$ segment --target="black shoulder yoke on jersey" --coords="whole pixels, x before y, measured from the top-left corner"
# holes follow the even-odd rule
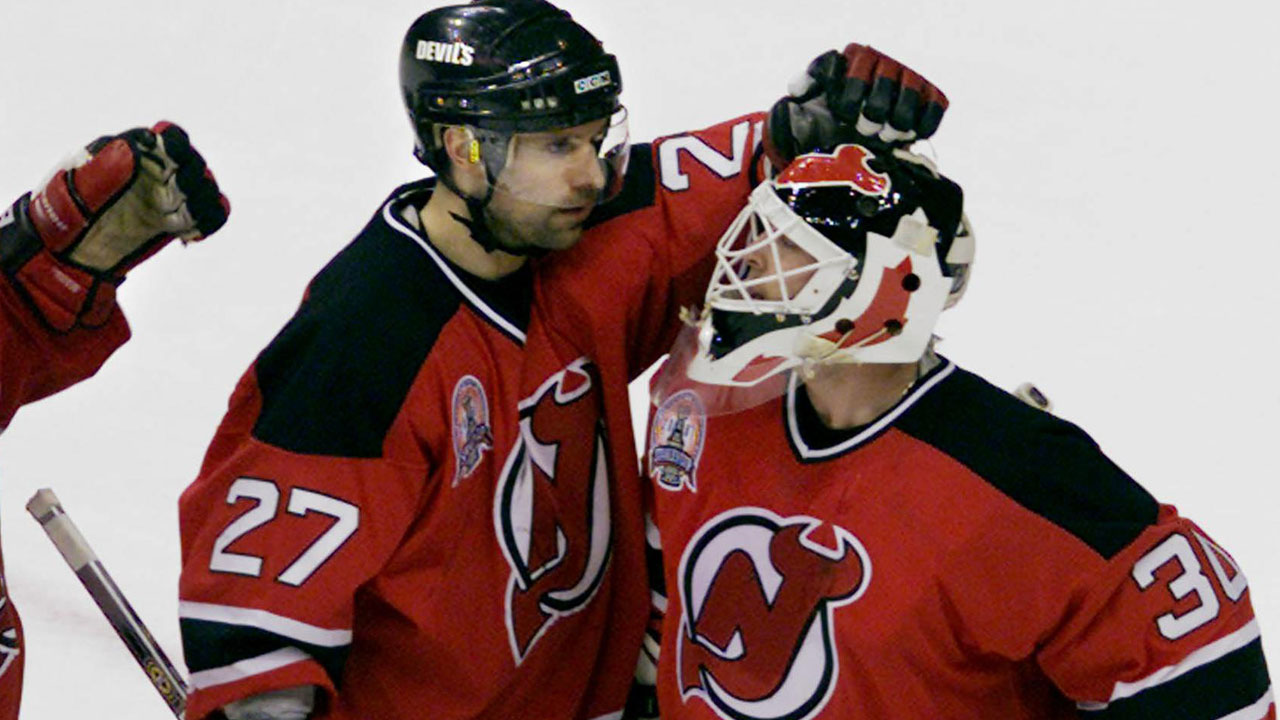
[[[652,144],[645,143],[632,146],[622,191],[619,195],[596,209],[588,218],[584,227],[589,228],[620,216],[655,205],[657,191]]]
[[[1154,498],[1102,453],[1094,441],[1079,427],[1026,404],[975,375],[957,368],[953,375],[919,399],[895,424],[896,428],[950,455],[1022,506],[1066,530],[1108,560],[1131,542],[1156,520],[1158,505]]]
[[[408,204],[422,205],[434,182],[427,180],[398,188],[358,236],[315,277],[299,310],[258,358],[254,369],[263,404],[252,434],[261,441],[295,453],[361,458],[381,457],[384,438],[442,328],[467,301],[439,265],[443,262],[475,295],[499,311],[523,332],[528,324],[532,277],[527,268],[499,282],[481,281],[429,253],[407,233],[415,232],[399,214]]]

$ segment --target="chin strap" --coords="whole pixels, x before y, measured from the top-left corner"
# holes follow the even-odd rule
[[[455,213],[449,215],[466,228],[472,237],[488,254],[499,250],[514,255],[526,255],[526,251],[503,245],[485,220],[485,212],[493,197],[497,183],[497,177],[505,164],[506,151],[512,140],[511,135],[475,128],[467,128],[472,138],[471,162],[483,164],[487,186],[483,198],[476,198],[464,192],[455,184],[447,172],[441,175],[441,181],[465,202],[470,218],[463,217]]]
[[[454,220],[466,227],[472,238],[487,252],[492,252],[500,248],[494,235],[484,221],[484,211],[492,198],[494,190],[494,183],[492,179],[487,177],[489,182],[483,199],[476,198],[461,190],[447,172],[436,173],[438,181],[463,200],[468,210],[469,218],[453,212],[448,213]]]
[[[454,220],[466,227],[472,238],[488,253],[500,251],[510,255],[533,258],[543,257],[550,253],[548,249],[537,247],[512,247],[501,244],[484,219],[484,212],[493,193],[491,186],[484,200],[469,197],[455,190],[467,205],[470,218],[452,212],[448,213]]]
[[[464,201],[470,218],[450,211],[451,217],[466,228],[472,239],[488,253],[499,251],[516,256],[539,257],[546,255],[549,250],[533,247],[512,247],[502,243],[485,220],[486,210],[494,195],[497,184],[497,177],[505,165],[505,156],[512,139],[512,134],[475,128],[467,128],[473,139],[471,163],[479,162],[483,164],[487,186],[481,199],[462,191],[454,181],[447,169],[447,160],[441,159],[445,171],[436,171],[438,182],[446,187]],[[435,170],[434,164],[424,162]]]
[[[537,248],[512,248],[501,244],[484,219],[485,211],[493,196],[495,183],[493,178],[487,177],[489,182],[483,199],[473,197],[460,190],[445,174],[437,175],[440,181],[463,200],[468,210],[469,218],[453,212],[449,213],[452,218],[466,228],[473,240],[479,244],[487,253],[501,251],[512,255],[538,257],[544,255],[547,251]]]

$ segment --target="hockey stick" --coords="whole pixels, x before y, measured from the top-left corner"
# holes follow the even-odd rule
[[[50,538],[149,678],[178,720],[183,717],[189,688],[128,602],[80,532],[65,512],[51,489],[46,488],[38,491],[28,502],[27,509],[42,526]]]

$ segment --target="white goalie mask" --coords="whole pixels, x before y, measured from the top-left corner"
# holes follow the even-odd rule
[[[756,388],[756,393],[739,393],[725,412],[754,404],[773,394],[760,391],[762,384],[775,387],[788,370],[809,363],[901,363],[917,361],[926,351],[939,315],[963,294],[975,244],[962,215],[962,190],[920,157],[900,150],[873,150],[850,143],[830,152],[801,155],[774,179],[755,188],[748,203],[721,238],[716,249],[716,265],[701,311],[677,342],[670,361],[654,385],[655,401],[689,387],[698,390],[710,413],[723,404],[707,398],[725,393],[709,388]]]

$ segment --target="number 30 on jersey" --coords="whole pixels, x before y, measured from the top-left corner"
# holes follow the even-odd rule
[[[1134,564],[1132,575],[1139,588],[1145,591],[1155,586],[1157,571],[1174,561],[1181,567],[1181,572],[1168,582],[1167,589],[1175,601],[1180,601],[1194,593],[1199,604],[1177,615],[1173,610],[1156,618],[1157,628],[1166,639],[1175,640],[1214,620],[1219,614],[1221,605],[1212,583],[1203,571],[1203,567],[1187,536],[1176,532],[1149,551]],[[1233,560],[1215,544],[1197,532],[1192,532],[1228,600],[1235,604],[1247,589],[1247,580]],[[1224,562],[1231,567],[1232,574],[1228,576]]]

